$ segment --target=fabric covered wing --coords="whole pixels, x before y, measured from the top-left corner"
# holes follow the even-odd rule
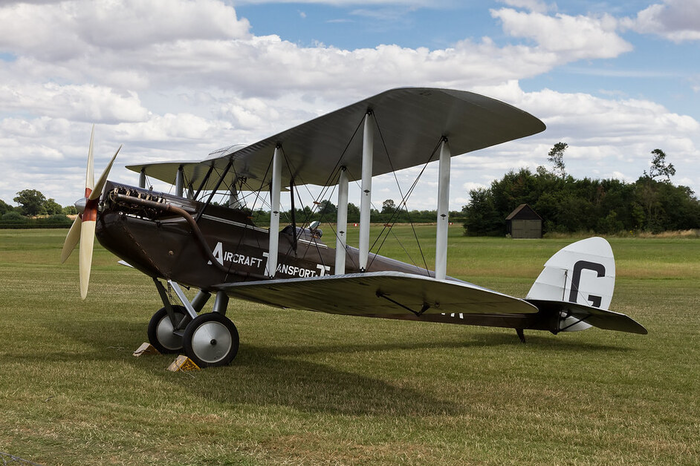
[[[275,146],[281,145],[286,162],[282,174],[282,186],[288,186],[292,177],[298,185],[304,184],[327,185],[338,180],[330,179],[339,166],[345,166],[351,182],[361,177],[362,120],[369,111],[373,113],[377,130],[374,139],[373,176],[427,163],[442,137],[446,137],[453,156],[473,151],[544,131],[545,126],[539,119],[510,105],[481,95],[464,91],[428,88],[402,88],[384,92],[247,146],[234,145],[212,153],[209,158],[195,164],[185,162],[183,168],[190,183],[197,187],[212,163],[218,170],[225,168],[229,160],[233,158],[232,177],[245,180],[244,190],[264,186]],[[131,170],[139,172],[145,168],[146,174],[170,183],[174,182],[176,171],[181,164],[146,164],[127,166]],[[205,187],[212,190],[214,181],[210,180]]]
[[[442,280],[397,272],[375,272],[369,273],[294,279],[231,283],[216,285],[213,289],[225,291],[229,296],[277,306],[339,314],[370,316],[398,316],[408,314],[462,313],[517,314],[537,313],[537,308],[526,301],[463,282]]]

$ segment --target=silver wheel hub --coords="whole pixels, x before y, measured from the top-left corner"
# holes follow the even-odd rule
[[[158,341],[168,350],[180,350],[183,346],[182,337],[174,334],[174,328],[168,315],[165,315],[158,323],[156,331]],[[184,317],[184,315],[175,313],[178,325]]]
[[[202,324],[196,328],[192,335],[191,347],[196,356],[203,361],[209,364],[213,364],[222,360],[229,354],[232,346],[232,338],[231,334],[226,326],[219,322],[214,321],[210,321]]]

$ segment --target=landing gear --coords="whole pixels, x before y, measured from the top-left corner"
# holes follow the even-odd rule
[[[222,291],[217,292],[212,312],[199,315],[210,296],[209,292],[200,290],[193,300],[189,301],[177,283],[169,280],[168,284],[183,305],[171,305],[168,294],[163,285],[158,279],[154,278],[154,282],[164,305],[152,318],[149,324],[148,333],[150,344],[163,353],[177,353],[182,351],[201,368],[224,366],[230,364],[235,357],[239,347],[239,334],[233,322],[225,316],[229,300],[228,296]],[[172,314],[167,310],[172,308]]]
[[[524,334],[524,330],[519,328],[516,328],[516,332],[522,344],[525,344],[526,342],[525,336]]]
[[[174,323],[169,315],[166,307],[163,307],[156,312],[151,319],[148,326],[148,337],[150,344],[163,354],[170,354],[179,352],[183,349],[182,336],[182,331],[176,332],[187,315],[186,309],[182,306],[173,305],[172,308],[175,319]]]
[[[236,355],[239,347],[239,336],[236,328],[232,321],[220,313],[214,312],[200,315],[187,325],[182,339],[185,353],[191,359],[200,367],[216,367],[229,365]]]

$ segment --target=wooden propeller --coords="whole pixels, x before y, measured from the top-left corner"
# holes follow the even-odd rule
[[[86,298],[88,289],[94,244],[96,220],[97,220],[99,199],[112,166],[122,146],[120,146],[96,183],[94,181],[94,161],[93,156],[94,124],[91,133],[88,155],[84,197],[76,201],[75,205],[79,213],[72,225],[65,239],[61,256],[61,263],[65,262],[79,242],[80,243],[79,256],[80,293],[82,300]]]

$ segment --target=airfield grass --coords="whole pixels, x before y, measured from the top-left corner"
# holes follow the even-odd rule
[[[231,300],[228,313],[240,330],[241,348],[231,367],[174,373],[165,370],[173,356],[131,356],[146,337],[146,325],[152,313],[161,306],[150,278],[116,264],[115,257],[97,245],[88,299],[79,300],[77,256],[58,264],[65,230],[0,231],[0,451],[42,464],[700,464],[700,240],[680,238],[610,238],[617,260],[617,286],[612,308],[630,315],[648,328],[649,336],[594,330],[555,336],[545,332],[526,332],[528,344],[520,344],[513,330],[358,318],[278,309]],[[548,257],[572,239],[519,240],[462,237],[459,225],[450,228],[448,274],[518,296],[524,296]],[[392,230],[404,246],[385,246],[381,252],[405,261],[404,248],[418,258],[409,226]],[[431,239],[434,228],[418,226],[417,235]],[[423,250],[429,258],[435,251],[430,239]]]

